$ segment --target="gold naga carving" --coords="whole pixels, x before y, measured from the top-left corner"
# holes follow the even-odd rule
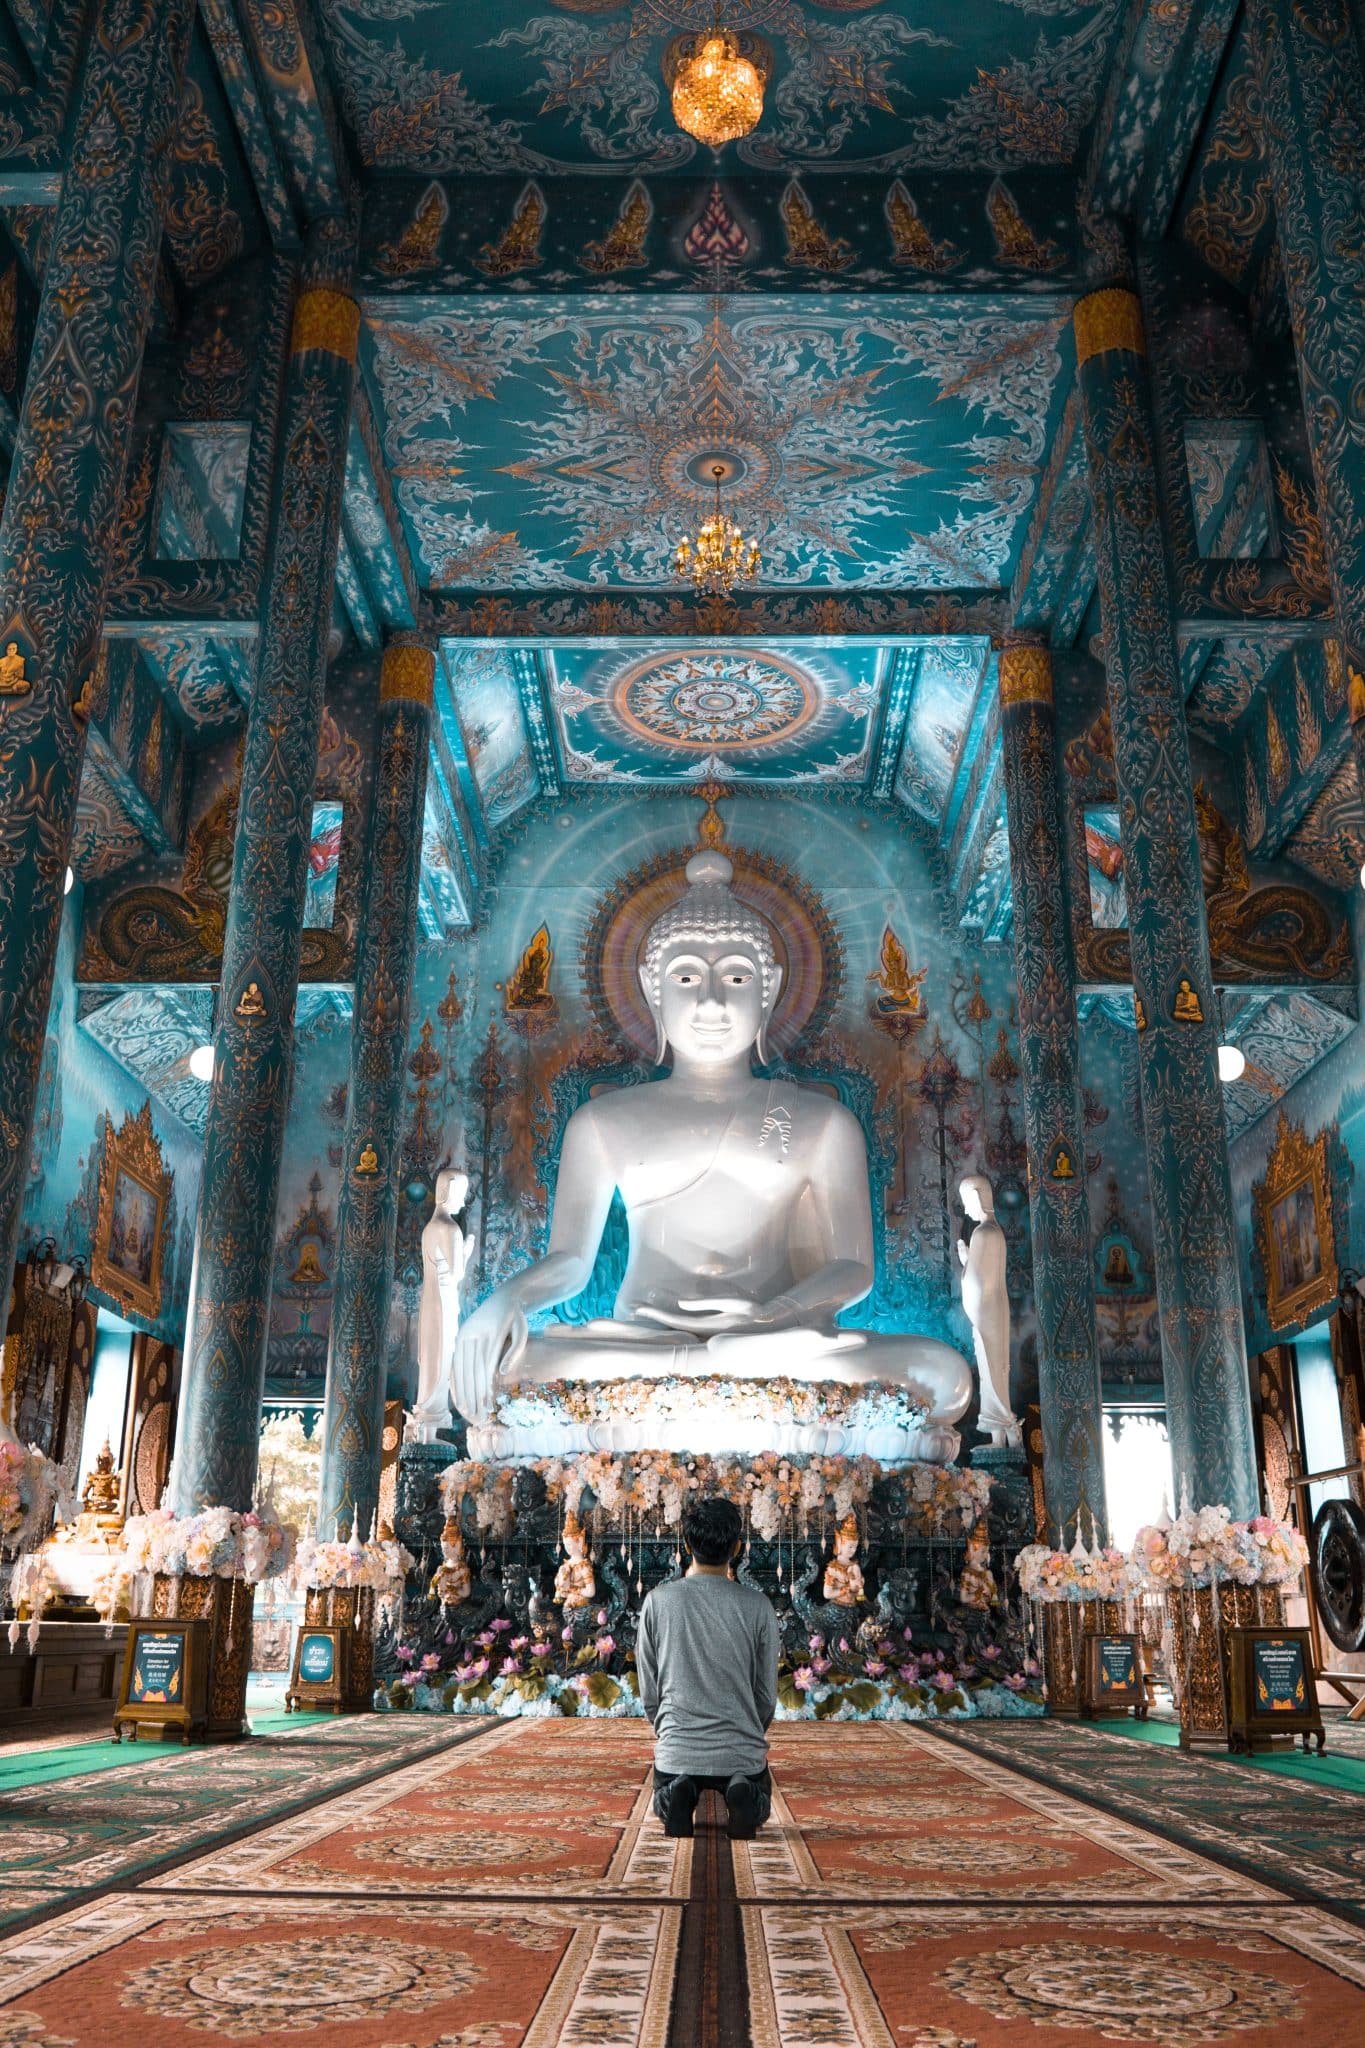
[[[1301,1123],[1292,1123],[1281,1109],[1264,1179],[1254,1190],[1257,1228],[1267,1282],[1267,1318],[1273,1329],[1303,1323],[1337,1296],[1339,1285],[1325,1129],[1309,1140]]]

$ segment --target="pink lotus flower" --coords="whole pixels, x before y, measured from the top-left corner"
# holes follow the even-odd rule
[[[425,1673],[432,1673],[438,1671],[441,1665],[441,1657],[435,1653],[427,1653],[422,1657],[420,1668]]]
[[[596,1620],[599,1627],[605,1628],[608,1620],[607,1610],[604,1608],[598,1610]]]
[[[884,1661],[875,1658],[866,1660],[864,1669],[868,1677],[879,1677],[885,1672],[887,1667]]]
[[[816,1682],[815,1672],[808,1666],[804,1666],[797,1669],[793,1675],[793,1684],[799,1691],[806,1692],[813,1688]]]
[[[614,1637],[608,1633],[597,1639],[594,1646],[598,1658],[604,1660],[612,1654],[616,1646]]]
[[[888,1639],[879,1641],[876,1645],[877,1655],[888,1658],[894,1654],[894,1642]]]
[[[572,1644],[573,1639],[573,1631],[572,1627],[567,1625],[561,1629],[561,1641],[566,1645]]]
[[[982,1647],[980,1654],[984,1660],[991,1662],[999,1660],[1003,1653],[1000,1647],[994,1644],[989,1644]]]
[[[918,1678],[918,1666],[908,1663],[900,1666],[898,1672],[900,1679],[907,1684],[915,1683]]]
[[[482,1648],[490,1648],[495,1640],[492,1630],[485,1630],[474,1639]]]
[[[902,1632],[902,1639],[907,1642],[912,1641],[912,1629],[908,1626],[904,1626]]]
[[[510,1631],[513,1626],[512,1621],[500,1617],[490,1623],[490,1630],[495,1634]]]
[[[1019,1673],[1008,1673],[1003,1680],[1004,1686],[1014,1692],[1022,1691],[1025,1687],[1026,1683],[1025,1677]]]
[[[490,1667],[490,1661],[486,1656],[474,1662],[469,1668],[471,1677],[478,1679],[486,1675]]]
[[[517,1674],[520,1669],[519,1660],[513,1656],[508,1656],[502,1660],[499,1669],[500,1675],[505,1676]]]
[[[841,1653],[846,1654],[850,1652],[850,1643],[846,1637],[841,1637],[838,1646]]]
[[[822,1675],[832,1667],[829,1658],[816,1657],[811,1659],[811,1669],[818,1675]]]
[[[529,1654],[535,1659],[543,1659],[552,1655],[552,1644],[539,1642],[531,1645]]]
[[[809,1638],[809,1645],[812,1651],[819,1651],[823,1649],[825,1641],[823,1634],[819,1633],[812,1633]]]
[[[529,1639],[525,1634],[512,1638],[508,1648],[513,1651],[519,1651],[525,1649],[528,1643]]]
[[[935,1687],[945,1693],[956,1689],[956,1680],[953,1674],[946,1670],[938,1670],[933,1675],[932,1682]]]

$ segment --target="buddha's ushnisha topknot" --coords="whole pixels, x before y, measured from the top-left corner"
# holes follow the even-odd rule
[[[719,851],[708,850],[694,854],[685,867],[688,888],[682,897],[657,917],[645,937],[641,970],[648,994],[656,1007],[660,1000],[665,958],[689,941],[706,945],[730,941],[752,954],[762,976],[765,1010],[773,1000],[781,976],[772,929],[761,913],[737,897],[731,887],[733,869],[731,861]]]

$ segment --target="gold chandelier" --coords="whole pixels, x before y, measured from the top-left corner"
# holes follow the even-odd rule
[[[698,43],[695,38],[679,38],[670,49],[666,69],[671,87],[673,115],[681,129],[699,141],[717,149],[752,132],[763,113],[764,76],[747,55],[742,54],[735,35],[717,26]]]
[[[729,596],[737,582],[751,582],[760,567],[760,554],[756,540],[746,540],[738,526],[722,510],[719,491],[727,469],[719,461],[712,466],[715,495],[714,509],[693,537],[685,537],[678,545],[674,559],[679,577],[689,577],[699,595]]]

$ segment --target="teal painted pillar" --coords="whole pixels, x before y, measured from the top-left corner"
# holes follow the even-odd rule
[[[328,1346],[318,1529],[326,1537],[354,1526],[369,1532],[378,1503],[387,1361],[387,1328],[393,1277],[398,1201],[398,1166],[422,862],[423,825],[433,697],[434,647],[404,635],[386,646],[381,670],[375,786],[367,853],[365,910],[358,947],[336,1273]]]
[[[1354,0],[1249,0],[1250,43],[1259,72],[1261,132],[1274,195],[1276,226],[1295,342],[1312,463],[1347,676],[1357,764],[1365,792],[1365,63],[1352,19]]]
[[[1051,657],[1044,646],[1019,640],[1003,647],[999,668],[1003,774],[1009,840],[1020,1057],[1029,1189],[1033,1286],[1037,1314],[1039,1393],[1049,1534],[1059,1522],[1070,1538],[1083,1503],[1103,1535],[1107,1522],[1103,1453],[1101,1383],[1096,1328],[1073,954],[1063,880],[1065,867],[1056,782],[1056,744]]]
[[[193,0],[155,0],[131,13],[116,0],[100,0],[92,15],[80,82],[69,122],[66,165],[39,307],[0,531],[0,1301],[6,1295],[16,1252],[36,1092],[58,943],[64,879],[80,784],[90,689],[99,660],[105,598],[153,290],[165,201],[165,170],[178,116]],[[120,112],[116,129],[109,124],[110,101]]]
[[[1216,1016],[1187,732],[1175,634],[1171,571],[1160,514],[1152,414],[1139,300],[1129,288],[1109,288],[1082,297],[1073,316],[1093,507],[1137,1024],[1138,1065],[1150,1176],[1154,1256],[1168,1421],[1178,1494],[1197,1506],[1226,1503],[1238,1517],[1258,1513],[1259,1501],[1223,1103],[1216,1061]]]
[[[316,282],[319,249],[314,243],[295,308],[285,382],[273,516],[263,590],[256,680],[247,725],[219,997],[214,1070],[206,1130],[186,1352],[186,1379],[174,1466],[173,1504],[184,1513],[205,1505],[250,1506],[255,1485],[279,1175],[289,1098],[312,806],[360,315],[356,299],[334,282]]]

